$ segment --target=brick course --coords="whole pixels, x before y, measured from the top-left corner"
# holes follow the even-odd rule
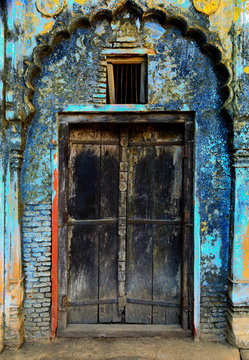
[[[51,295],[51,220],[51,204],[37,204],[33,205],[25,204],[22,220],[23,258],[23,266],[25,281],[25,298],[24,303],[25,325],[25,339],[40,338],[49,338],[50,334],[50,317]]]

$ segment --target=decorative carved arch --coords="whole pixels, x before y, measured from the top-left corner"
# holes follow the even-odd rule
[[[33,79],[38,75],[42,68],[42,60],[44,56],[50,54],[55,46],[59,42],[70,38],[76,29],[83,27],[89,28],[97,21],[101,19],[105,19],[110,21],[118,15],[126,10],[131,10],[143,20],[150,19],[155,19],[159,22],[161,26],[166,27],[170,25],[174,25],[180,29],[183,37],[193,39],[199,46],[202,52],[211,58],[220,83],[220,89],[223,99],[222,109],[226,115],[232,114],[232,102],[233,94],[231,86],[232,76],[232,71],[228,63],[224,59],[221,46],[212,40],[212,33],[209,33],[195,24],[193,26],[182,16],[170,13],[161,7],[146,8],[135,0],[127,0],[112,10],[105,8],[100,8],[92,13],[88,16],[83,15],[75,17],[73,15],[66,25],[57,25],[50,32],[39,38],[40,44],[34,49],[32,61],[27,62],[27,69],[25,75],[26,90],[25,91],[25,99],[26,111],[24,125],[25,128],[34,116],[36,110],[32,102],[35,90],[33,83]],[[55,333],[56,327],[56,315],[53,315],[57,310],[57,300],[52,304],[52,337]],[[53,207],[53,211],[56,220],[56,214]],[[56,272],[55,264],[54,268]]]
[[[177,26],[181,30],[183,37],[193,39],[200,47],[201,51],[211,58],[213,62],[215,71],[220,81],[221,86],[220,88],[223,100],[222,111],[230,119],[232,112],[232,106],[233,93],[231,85],[232,79],[232,70],[228,62],[223,59],[222,49],[220,45],[210,40],[211,35],[202,28],[196,25],[192,26],[188,24],[187,20],[182,16],[175,14],[171,14],[161,7],[146,8],[136,0],[126,0],[112,10],[105,8],[99,8],[88,16],[83,15],[71,18],[67,26],[58,26],[39,39],[42,44],[38,45],[34,50],[33,55],[33,60],[25,62],[28,66],[25,75],[25,83],[27,87],[25,91],[25,96],[26,114],[24,124],[25,128],[34,116],[36,110],[32,102],[35,89],[32,82],[41,70],[42,66],[42,58],[52,52],[55,45],[59,42],[70,38],[75,30],[82,27],[91,27],[93,23],[101,19],[106,19],[110,21],[116,17],[120,13],[126,10],[131,10],[135,13],[142,19],[156,19],[164,27],[171,25]]]

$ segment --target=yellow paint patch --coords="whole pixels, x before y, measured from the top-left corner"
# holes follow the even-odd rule
[[[208,229],[207,222],[208,221],[203,221],[201,224],[201,232],[203,232],[207,230]]]
[[[16,4],[18,6],[22,6],[23,4],[21,2],[17,1]]]
[[[87,0],[75,0],[73,1],[79,4],[83,5]]]
[[[43,29],[44,30],[40,32],[41,35],[45,34],[51,30],[54,24],[54,20],[52,20],[48,22],[44,25]]]
[[[237,7],[235,7],[234,10],[234,21],[238,21],[240,14],[240,9]]]
[[[232,55],[232,48],[233,48],[231,36],[229,33],[230,30],[234,20],[234,9],[233,4],[231,0],[221,0],[221,2],[220,6],[217,11],[210,16],[210,26],[209,30],[212,31],[217,32],[219,35],[220,40],[221,38],[222,45],[224,52],[224,58],[230,59]]]
[[[193,0],[193,3],[196,10],[207,15],[211,15],[212,14],[218,10],[220,6],[221,0],[204,1],[202,0]]]
[[[249,66],[244,68],[244,72],[247,74],[249,74]]]
[[[47,8],[49,8],[53,10],[55,5],[57,6],[60,5],[60,1],[59,0],[55,0],[51,1],[52,0],[47,0],[45,3]]]
[[[244,251],[243,256],[243,277],[247,279],[249,278],[249,222],[246,231],[246,232],[243,237],[243,247],[242,247]]]

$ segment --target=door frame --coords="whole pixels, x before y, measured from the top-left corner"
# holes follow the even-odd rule
[[[53,157],[54,161],[54,187],[55,193],[53,197],[52,236],[52,315],[51,323],[52,331],[52,336],[54,336],[58,324],[57,336],[66,336],[65,331],[67,327],[67,306],[66,302],[67,288],[67,228],[68,166],[67,168],[69,153],[68,149],[69,139],[69,129],[70,125],[75,124],[100,123],[131,124],[139,123],[184,124],[183,171],[184,171],[183,184],[183,196],[184,200],[183,209],[183,224],[184,228],[183,247],[183,253],[188,255],[183,257],[183,261],[182,278],[182,286],[184,294],[182,306],[183,310],[182,314],[183,330],[186,334],[192,332],[192,328],[191,324],[194,323],[194,332],[196,328],[194,320],[194,235],[194,222],[193,189],[194,185],[193,172],[194,126],[194,112],[144,111],[145,110],[131,111],[130,106],[122,106],[123,111],[120,111],[119,105],[113,106],[96,111],[65,111],[58,114],[58,164],[56,153]],[[189,332],[187,323],[191,328]],[[109,324],[106,327],[114,326]],[[139,109],[139,105],[134,107]],[[155,327],[158,325],[148,325]],[[145,331],[147,337],[149,333]],[[160,325],[166,327],[168,325]]]

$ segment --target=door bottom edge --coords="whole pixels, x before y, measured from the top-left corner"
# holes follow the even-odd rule
[[[174,339],[185,338],[190,337],[193,335],[191,330],[183,330],[180,325],[151,325],[117,324],[70,324],[63,330],[57,330],[57,336],[67,338],[79,338],[83,337],[94,338],[107,338],[136,337],[162,337]]]

